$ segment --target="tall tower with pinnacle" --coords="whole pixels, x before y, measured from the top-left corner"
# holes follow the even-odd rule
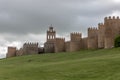
[[[56,32],[53,28],[51,23],[51,27],[50,25],[48,32],[47,30],[47,42],[54,42],[56,38]]]
[[[44,49],[45,53],[54,53],[55,51],[55,47],[56,35],[56,31],[53,29],[52,24],[49,28],[49,30],[47,30],[47,37],[46,35],[47,39],[47,40],[45,44],[44,45]]]

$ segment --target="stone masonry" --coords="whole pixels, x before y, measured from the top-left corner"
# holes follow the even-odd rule
[[[16,47],[8,47],[8,51],[7,56],[8,57],[18,56],[31,54],[46,53],[52,53],[63,52],[67,52],[78,51],[82,49],[98,49],[109,48],[113,48],[114,46],[114,41],[116,37],[120,35],[120,18],[118,17],[112,16],[114,17],[108,16],[110,17],[105,17],[104,19],[104,23],[100,23],[99,22],[98,27],[92,27],[88,28],[88,37],[82,38],[82,33],[78,32],[74,32],[70,34],[70,41],[65,42],[65,38],[62,38],[56,37],[56,32],[52,26],[52,24],[49,28],[49,30],[47,30],[46,41],[43,48],[39,47],[38,48],[38,43],[25,43],[21,49],[17,50],[16,51]]]

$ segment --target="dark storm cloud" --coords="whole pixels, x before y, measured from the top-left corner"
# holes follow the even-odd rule
[[[16,35],[32,33],[36,34],[41,33],[45,33],[50,24],[54,24],[52,25],[56,28],[59,33],[64,33],[67,31],[69,32],[74,31],[78,31],[81,29],[86,30],[89,26],[97,24],[98,20],[99,20],[108,14],[111,13],[116,10],[120,10],[119,7],[120,7],[119,4],[115,3],[112,2],[114,1],[106,0],[107,1],[101,0],[0,0],[0,33],[12,33]]]
[[[60,27],[65,27],[69,26],[69,24],[72,20],[72,18],[68,13],[64,7],[61,6],[63,5],[56,5],[59,3],[54,3],[51,1],[38,1],[36,0],[32,2],[32,0],[18,1],[13,0],[11,1],[5,1],[1,2],[3,3],[1,7],[2,8],[1,11],[1,15],[2,15],[4,19],[5,17],[4,21],[1,17],[1,32],[3,31],[4,33],[4,31],[12,33],[29,33],[33,32],[33,33],[37,32],[41,32],[42,31],[47,29],[44,27],[48,27],[48,25],[53,24]]]

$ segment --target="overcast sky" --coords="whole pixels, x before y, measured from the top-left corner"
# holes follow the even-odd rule
[[[19,48],[21,47],[24,42],[38,42],[41,44],[40,45],[45,42],[46,38],[46,31],[51,24],[53,25],[60,37],[68,37],[70,32],[82,32],[83,36],[87,36],[87,28],[90,27],[97,27],[97,25],[99,22],[103,22],[105,16],[119,16],[120,14],[120,0],[0,0],[0,57],[5,57],[5,53],[7,53],[7,46],[16,46]]]

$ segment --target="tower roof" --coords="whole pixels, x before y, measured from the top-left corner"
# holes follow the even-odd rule
[[[53,27],[49,27],[50,30],[53,30]]]
[[[53,29],[52,23],[49,28],[49,29]]]

